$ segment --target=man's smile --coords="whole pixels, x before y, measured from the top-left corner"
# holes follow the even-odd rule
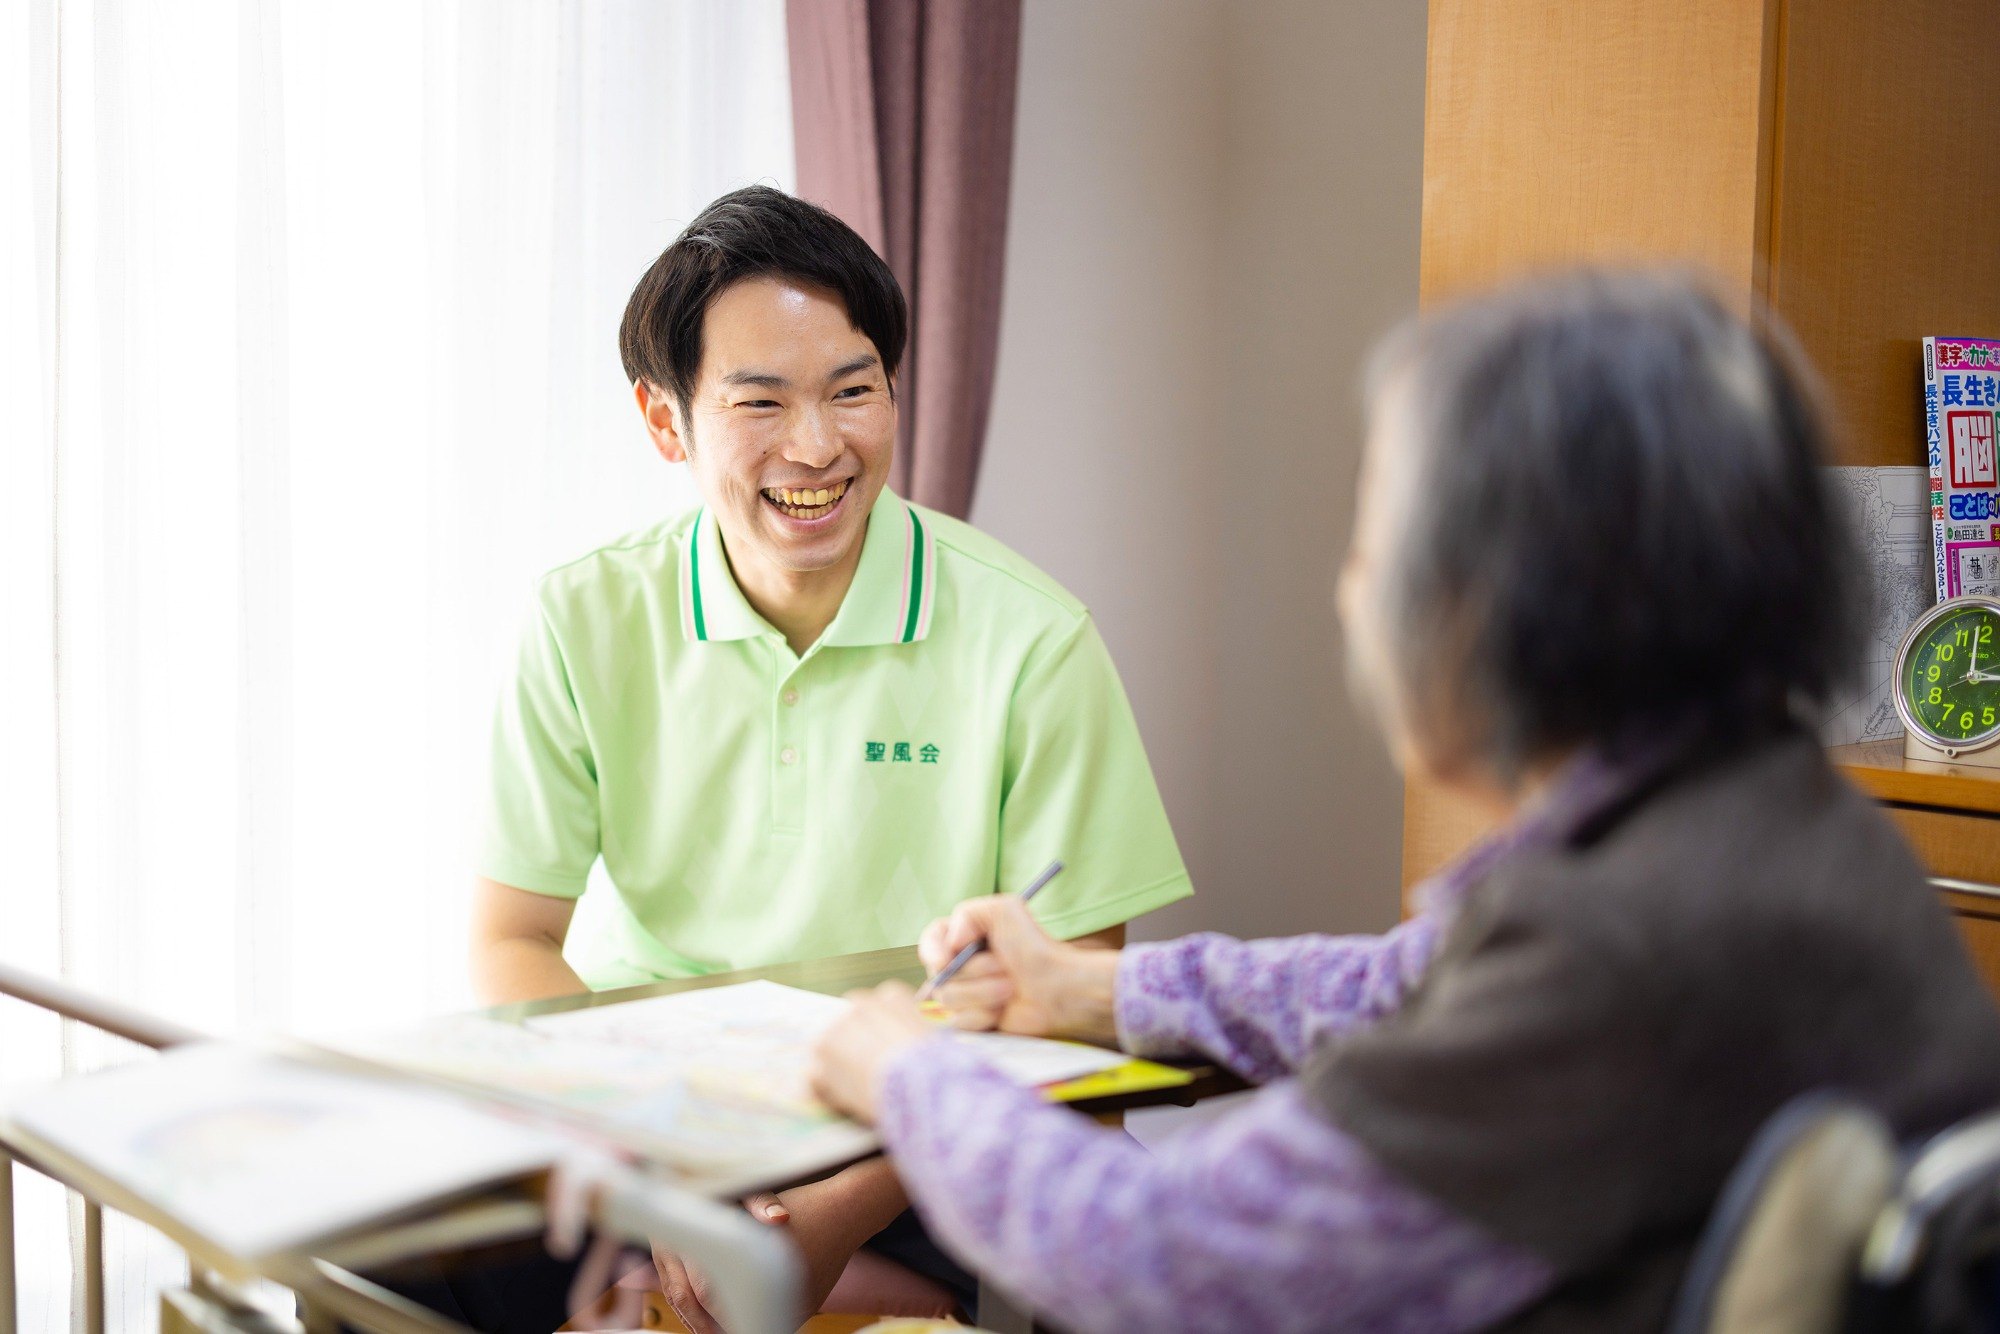
[[[778,487],[764,488],[760,494],[769,505],[790,519],[812,521],[830,517],[839,506],[850,485],[849,481],[844,480],[826,488],[795,489]]]

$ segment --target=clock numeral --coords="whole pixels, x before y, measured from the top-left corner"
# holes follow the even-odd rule
[[[1930,622],[1921,638],[1914,638],[1898,665],[1901,670],[1897,690],[1903,712],[1912,727],[1933,738],[1935,744],[1949,748],[1967,747],[2000,736],[2000,696],[1986,683],[2000,683],[2000,617],[1987,608],[1967,606]]]

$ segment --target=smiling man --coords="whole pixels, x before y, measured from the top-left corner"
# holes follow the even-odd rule
[[[751,187],[716,200],[654,263],[632,294],[619,335],[624,366],[653,444],[665,461],[688,466],[701,507],[618,541],[546,575],[494,733],[473,953],[475,979],[488,1001],[517,1000],[906,944],[961,900],[1019,887],[1058,856],[1068,868],[1035,902],[1035,915],[1052,934],[1118,944],[1126,920],[1192,892],[1119,681],[1085,607],[1015,554],[961,522],[908,503],[886,489],[897,426],[896,376],[908,329],[905,299],[885,263],[833,214],[769,188]],[[879,1161],[756,1203],[759,1216],[787,1223],[807,1257],[814,1295],[824,1295],[853,1251],[904,1208],[900,1187]],[[572,912],[600,858],[606,882],[572,934]],[[660,1268],[677,1308],[697,1306],[670,1258]]]

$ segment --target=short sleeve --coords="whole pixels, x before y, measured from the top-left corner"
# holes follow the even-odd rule
[[[1033,911],[1049,932],[1069,939],[1108,928],[1193,893],[1140,739],[1134,717],[1103,641],[1087,617],[1028,661],[1017,681],[1010,709],[1000,820],[999,886],[1004,892],[1021,889],[1052,860],[1063,860],[1066,870],[1037,897]]]
[[[1425,987],[1394,1020],[1329,1047],[1306,1068],[1305,1079],[1332,1120],[1393,1171],[1510,1243],[1526,1246],[1562,1268],[1587,1263],[1638,1225],[1652,1184],[1649,1172],[1664,1143],[1655,1114],[1662,1101],[1664,1050],[1641,967],[1544,925],[1505,920],[1462,955],[1449,943]]]
[[[558,637],[539,604],[523,638],[515,669],[501,691],[493,727],[476,863],[478,873],[503,884],[555,897],[580,897],[601,844],[596,769]]]

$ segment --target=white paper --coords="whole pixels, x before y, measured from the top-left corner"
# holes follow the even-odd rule
[[[525,1175],[552,1164],[562,1151],[560,1140],[477,1108],[449,1094],[328,1070],[242,1047],[205,1044],[18,1094],[6,1109],[12,1121],[118,1183],[231,1254],[253,1259],[301,1247],[452,1194]]]
[[[1893,661],[1899,642],[1913,620],[1934,601],[1933,558],[1928,475],[1924,467],[1835,467],[1826,470],[1860,544],[1868,573],[1873,615],[1855,688],[1832,701],[1822,729],[1822,739],[1828,746],[1894,738],[1903,734],[1892,693]]]
[[[963,1033],[957,1039],[970,1045],[985,1059],[999,1068],[1017,1083],[1029,1088],[1064,1081],[1116,1067],[1132,1059],[1122,1053],[1080,1043],[1062,1042],[1000,1033]]]
[[[832,1111],[810,1094],[807,1065],[812,1037],[842,1006],[837,1000],[766,983],[752,983],[543,1016],[516,1025],[474,1015],[431,1020],[405,1029],[322,1042],[324,1047],[380,1064],[499,1093],[524,1105],[548,1108],[673,1168],[685,1187],[720,1197],[818,1171],[869,1153],[878,1143],[871,1131]]]
[[[811,1046],[823,1029],[847,1007],[838,999],[762,980],[547,1015],[526,1021],[535,1030],[569,1040],[609,1043],[689,1066],[733,1071],[736,1077],[811,1097],[805,1086]],[[1021,1085],[1034,1087],[1094,1073],[1124,1063],[1129,1057],[1089,1045],[994,1033],[963,1033],[954,1035]]]

